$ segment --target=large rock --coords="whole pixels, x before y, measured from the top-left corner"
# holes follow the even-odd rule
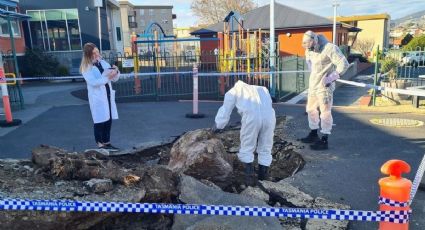
[[[256,229],[282,229],[277,218],[271,217],[246,217],[224,216],[192,215],[175,215],[173,229],[177,230],[184,229]],[[183,175],[179,186],[180,188],[180,194],[179,199],[183,202],[189,204],[204,204],[227,205],[250,206],[267,206],[265,202],[254,198],[235,194],[227,193],[215,188],[206,185],[198,181],[192,177]]]
[[[32,150],[32,161],[37,165],[42,167],[46,167],[50,165],[50,161],[54,158],[58,157],[58,155],[65,153],[66,153],[66,151],[62,149],[52,146],[44,145],[40,145]]]
[[[200,129],[186,133],[176,141],[171,150],[170,159],[168,166],[173,172],[185,173],[198,179],[206,179],[214,182],[225,181],[230,177],[233,170],[231,158],[227,156],[226,150],[220,140],[214,137],[210,130]]]
[[[306,226],[306,230],[325,230],[329,229],[340,230],[344,230],[348,228],[349,221],[345,220],[344,221],[336,220],[327,220],[313,219],[309,219],[307,222]],[[349,210],[350,206],[343,204],[333,202],[320,197],[317,197],[314,202],[313,208],[318,209],[328,209]]]
[[[269,194],[273,198],[279,201],[283,205],[291,207],[307,208],[311,208],[314,202],[314,198],[288,183],[283,180],[276,183],[268,181],[260,181],[260,183]]]
[[[155,203],[164,202],[168,203],[173,202],[174,198],[178,196],[178,188],[177,190],[178,180],[177,175],[170,170],[165,167],[166,166],[154,166],[146,167],[145,172],[141,180],[141,184],[142,183],[146,189],[146,195],[143,201],[148,202],[157,202]]]

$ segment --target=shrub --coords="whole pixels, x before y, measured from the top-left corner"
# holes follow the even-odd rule
[[[21,68],[22,75],[27,77],[38,76],[55,76],[59,68],[59,62],[51,55],[44,53],[38,49],[26,49],[25,55],[22,59]]]
[[[388,73],[389,80],[390,79],[395,79],[397,76],[397,71],[398,63],[395,59],[388,57],[382,61],[381,66],[380,72],[383,73]]]

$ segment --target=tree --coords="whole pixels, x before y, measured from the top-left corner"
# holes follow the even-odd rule
[[[222,21],[227,16],[230,11],[235,11],[239,13],[239,14],[243,14],[251,10],[255,7],[253,0],[194,0],[192,3],[191,8],[194,14],[200,18],[200,22],[210,25]]]
[[[368,57],[368,55],[373,48],[375,43],[373,39],[361,39],[363,40],[358,40],[354,43],[353,48],[354,49],[360,52],[364,57]]]
[[[417,50],[419,46],[421,50],[424,50],[425,48],[425,35],[421,35],[423,36],[416,37],[411,40],[408,44],[403,47],[403,50],[408,51],[413,50]]]

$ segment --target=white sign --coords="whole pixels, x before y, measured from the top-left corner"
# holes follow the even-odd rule
[[[94,7],[103,7],[103,0],[93,0],[94,2]]]
[[[122,67],[125,68],[130,68],[134,67],[134,59],[124,59],[122,62]]]

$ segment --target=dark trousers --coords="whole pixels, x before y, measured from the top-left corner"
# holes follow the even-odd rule
[[[94,134],[96,143],[109,143],[110,141],[110,134],[112,122],[112,119],[109,119],[108,121],[100,123],[95,123],[94,126]]]
[[[108,103],[109,105],[110,119],[107,121],[100,123],[95,123],[94,126],[94,134],[96,143],[109,143],[110,141],[110,135],[112,123],[111,105],[110,96],[110,91],[109,86],[105,86],[107,90]]]

